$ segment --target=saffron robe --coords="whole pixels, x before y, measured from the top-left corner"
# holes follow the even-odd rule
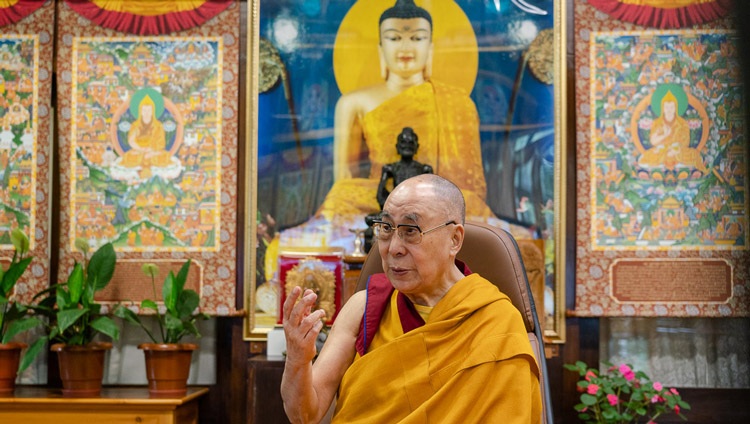
[[[419,139],[419,147],[413,160],[432,166],[434,173],[449,179],[461,189],[467,201],[467,216],[485,219],[494,215],[486,204],[486,184],[483,169],[479,132],[479,121],[475,105],[462,89],[432,80],[415,86],[384,102],[365,115],[361,124],[367,149],[370,169],[368,178],[354,178],[337,181],[331,189],[318,213],[330,220],[335,216],[363,215],[381,210],[375,197],[381,176],[383,165],[399,161],[400,157],[395,147],[398,136],[405,126],[413,128]],[[362,140],[350,140],[349,143],[360,143]]]
[[[673,123],[668,123],[662,116],[654,120],[651,130],[652,134],[664,127],[670,128],[670,132],[660,145],[654,146],[644,152],[639,161],[640,165],[657,166],[665,166],[666,169],[673,170],[679,163],[699,170],[706,173],[707,170],[704,164],[699,150],[690,147],[690,131],[688,122],[683,118],[679,116],[675,117]]]
[[[121,165],[127,167],[133,167],[137,166],[148,167],[152,166],[161,167],[168,166],[171,162],[171,155],[166,149],[166,140],[165,131],[161,122],[154,119],[148,124],[139,119],[133,123],[128,133],[128,139],[133,138],[133,143],[139,148],[132,148],[125,153],[122,158]]]
[[[377,329],[379,333],[396,331],[396,338],[369,345],[364,355],[357,353],[355,361],[346,372],[340,385],[333,423],[527,423],[540,421],[542,410],[538,368],[520,314],[507,296],[499,292],[495,286],[477,274],[471,274],[456,283],[432,310],[425,324],[402,334],[396,329]],[[392,291],[383,312],[387,316],[381,322],[403,323],[399,313],[405,314],[397,291]],[[390,284],[386,279],[373,276],[369,284]]]

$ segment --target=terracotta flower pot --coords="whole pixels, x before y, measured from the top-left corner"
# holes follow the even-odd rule
[[[9,396],[14,392],[21,351],[28,346],[23,343],[10,342],[12,343],[0,344],[0,396]]]
[[[147,343],[137,346],[144,351],[150,397],[180,397],[185,395],[187,391],[187,384],[192,356],[192,352],[199,347],[195,344],[161,344]]]
[[[106,342],[96,342],[81,346],[74,346],[63,344],[55,344],[50,349],[58,353],[60,375],[63,385],[63,397],[98,397],[101,391],[104,367],[104,360],[106,351],[112,349],[112,343]]]

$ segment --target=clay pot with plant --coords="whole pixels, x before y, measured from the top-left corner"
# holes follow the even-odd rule
[[[65,283],[54,284],[34,298],[41,298],[35,310],[48,316],[50,321],[48,330],[49,338],[53,343],[50,350],[57,352],[64,397],[94,397],[100,395],[104,368],[105,353],[112,348],[112,343],[100,340],[102,335],[116,341],[119,337],[119,329],[115,322],[104,312],[102,304],[95,302],[95,294],[106,287],[112,279],[116,263],[116,256],[112,243],[107,243],[101,246],[89,257],[90,247],[84,239],[78,239],[75,243],[76,248],[83,254],[83,263],[76,261]]]
[[[171,270],[167,275],[162,286],[162,294],[163,306],[150,299],[143,300],[140,305],[140,312],[152,311],[155,315],[158,326],[158,332],[150,330],[148,325],[130,308],[120,305],[114,310],[114,315],[142,328],[152,342],[137,346],[144,351],[149,392],[152,397],[178,397],[186,394],[192,354],[198,347],[196,343],[180,343],[185,336],[202,337],[195,323],[209,317],[198,311],[200,297],[196,291],[185,288],[191,261],[187,260],[182,266],[176,275]],[[143,265],[142,270],[151,280],[154,298],[158,298],[155,280],[159,272],[158,266],[150,263]]]
[[[14,229],[9,236],[14,247],[14,253],[7,270],[0,266],[0,396],[9,394],[14,391],[17,375],[25,370],[34,360],[38,356],[46,341],[44,337],[37,339],[22,356],[21,351],[28,346],[24,343],[14,341],[17,335],[37,327],[41,327],[43,323],[39,317],[29,313],[31,310],[28,306],[14,300],[14,296],[16,284],[34,258],[30,256],[25,257],[29,250],[29,241],[26,235],[19,229]]]

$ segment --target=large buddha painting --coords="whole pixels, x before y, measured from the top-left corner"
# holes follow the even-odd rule
[[[124,37],[119,39],[82,38],[76,40],[73,46],[75,76],[73,82],[75,120],[71,119],[76,166],[70,170],[75,172],[68,243],[72,245],[77,238],[86,238],[93,246],[111,240],[118,250],[216,251],[218,247],[220,203],[219,199],[221,130],[220,117],[221,40],[201,38],[161,38]]]
[[[260,335],[276,322],[279,294],[278,257],[281,250],[297,248],[339,248],[351,254],[355,247],[355,234],[366,228],[366,217],[379,211],[377,193],[383,167],[400,160],[396,141],[406,126],[412,129],[420,145],[413,159],[458,184],[467,200],[467,220],[479,221],[510,231],[518,240],[538,240],[542,298],[546,315],[542,318],[551,340],[562,340],[562,296],[561,247],[554,242],[564,228],[556,224],[556,208],[560,208],[560,123],[556,79],[564,75],[555,68],[564,45],[560,25],[563,7],[550,0],[533,2],[504,0],[495,2],[394,0],[363,0],[338,2],[254,2],[248,13],[255,31],[248,56],[260,58],[249,74],[251,83],[249,121],[258,123],[250,133],[248,208],[255,222],[248,222],[247,310],[250,314],[248,337]]]

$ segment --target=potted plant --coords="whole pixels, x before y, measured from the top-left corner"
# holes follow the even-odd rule
[[[666,388],[659,381],[652,382],[644,372],[633,370],[630,365],[624,363],[617,366],[605,362],[606,370],[600,373],[598,369],[590,368],[583,361],[578,361],[574,364],[564,364],[564,368],[578,373],[582,379],[577,383],[581,402],[575,406],[579,418],[586,423],[618,423],[644,422],[653,423],[661,415],[673,413],[685,420],[682,410],[690,410],[689,404],[682,399],[675,388]]]
[[[28,367],[43,348],[46,338],[37,339],[21,358],[21,351],[28,346],[24,343],[12,341],[15,336],[26,331],[42,325],[42,321],[36,316],[29,314],[29,307],[19,302],[13,301],[12,297],[17,281],[27,268],[34,257],[24,257],[29,250],[29,241],[26,235],[19,229],[14,229],[10,236],[14,249],[13,257],[6,271],[0,266],[0,395],[5,395],[13,392],[17,375]]]
[[[143,329],[152,342],[137,346],[145,352],[146,370],[150,395],[156,397],[166,397],[181,396],[186,393],[192,352],[199,347],[193,343],[180,343],[184,336],[192,335],[198,339],[201,335],[196,325],[197,319],[207,319],[208,315],[198,312],[200,300],[198,293],[191,289],[184,289],[191,263],[189,260],[182,265],[176,276],[171,270],[167,275],[162,286],[163,305],[161,309],[155,300],[148,299],[141,301],[140,310],[150,310],[155,312],[158,325],[158,333],[152,332],[133,310],[121,305],[114,310],[115,315]],[[154,264],[143,264],[142,270],[151,280],[154,298],[157,298],[155,279],[160,269]]]
[[[112,278],[116,262],[116,255],[111,242],[100,246],[89,259],[89,245],[84,239],[78,239],[75,244],[76,248],[84,254],[83,264],[76,261],[65,283],[54,284],[34,298],[43,297],[35,309],[49,317],[50,321],[48,332],[50,341],[57,342],[50,347],[52,351],[57,352],[64,396],[73,397],[87,397],[98,396],[101,390],[105,352],[113,347],[111,342],[98,341],[97,335],[105,335],[116,341],[119,337],[119,329],[113,320],[103,313],[102,306],[94,300],[96,292],[106,287]]]

